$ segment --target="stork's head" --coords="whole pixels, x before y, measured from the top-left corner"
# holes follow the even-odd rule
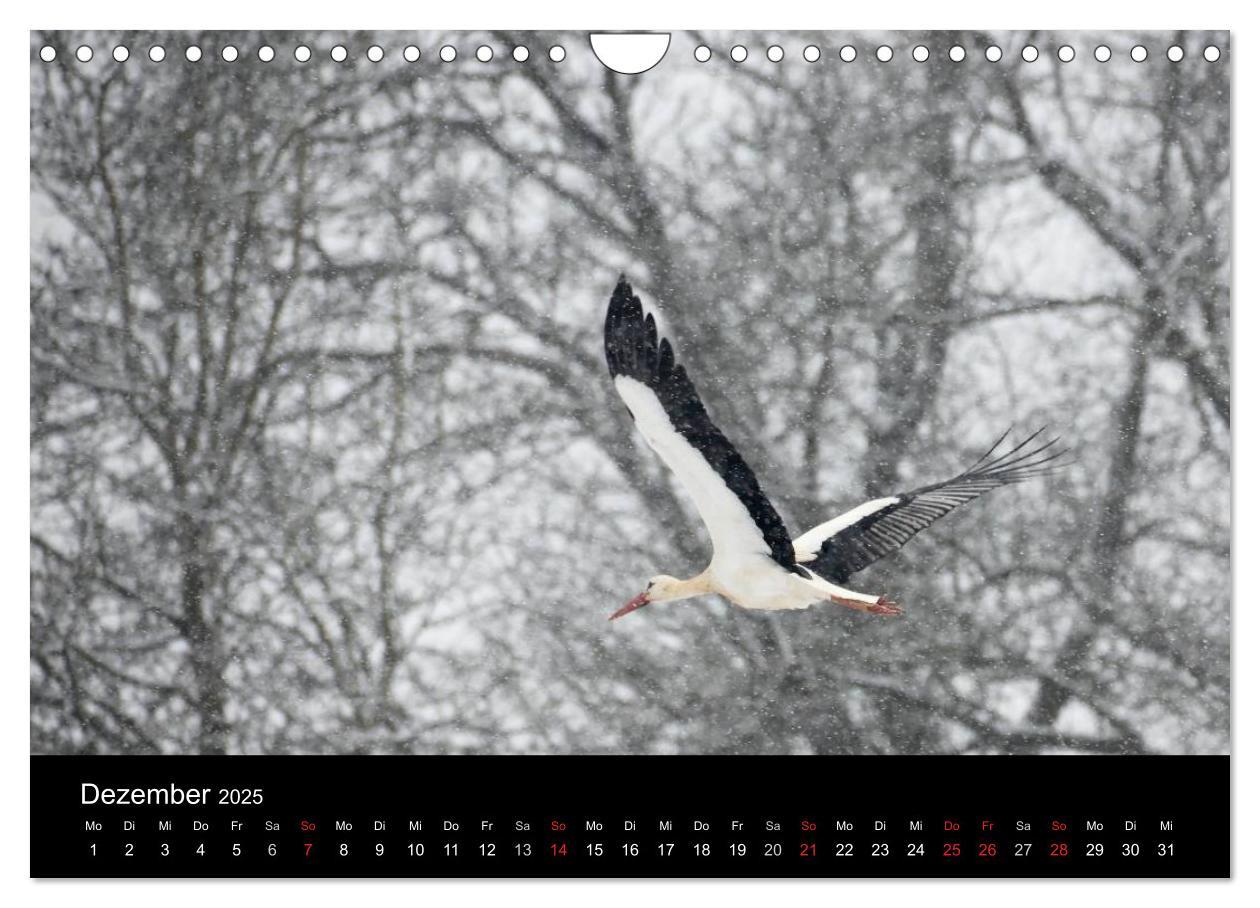
[[[650,579],[645,590],[629,601],[610,616],[609,620],[617,619],[652,602],[668,601],[685,598],[696,595],[696,591],[692,589],[687,582],[668,575],[657,575]]]

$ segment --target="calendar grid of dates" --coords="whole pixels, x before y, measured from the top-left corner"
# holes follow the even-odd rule
[[[1229,875],[1229,757],[699,757],[556,756],[552,757],[423,756],[419,757],[48,757],[32,757],[32,875],[39,877],[858,877],[1223,877]]]

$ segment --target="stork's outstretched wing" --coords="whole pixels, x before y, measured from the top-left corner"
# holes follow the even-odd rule
[[[623,276],[611,297],[605,324],[605,353],[615,388],[630,411],[641,434],[681,482],[698,509],[710,535],[716,556],[765,553],[789,571],[797,569],[790,537],[779,515],[762,491],[755,476],[736,449],[711,420],[683,366],[676,364],[669,341],[658,337],[655,323]]]
[[[829,581],[839,584],[877,560],[901,548],[915,535],[954,509],[995,488],[1047,474],[1059,466],[1058,460],[1067,451],[1053,450],[1058,438],[1033,447],[1043,428],[999,457],[990,457],[1009,435],[1009,430],[967,471],[947,481],[889,497],[870,501],[805,533],[793,542],[796,560]]]

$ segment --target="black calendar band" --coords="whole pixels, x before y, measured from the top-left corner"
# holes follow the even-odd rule
[[[32,756],[32,877],[1224,877],[1230,875],[1228,756],[826,756],[822,757],[726,756],[371,757],[351,756],[200,757]]]

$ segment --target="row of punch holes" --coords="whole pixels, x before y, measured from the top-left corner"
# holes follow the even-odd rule
[[[218,49],[218,57],[225,62],[231,63],[239,60],[242,52],[234,45],[228,44]],[[308,63],[314,55],[312,48],[305,44],[294,47],[293,56],[298,63]],[[350,52],[344,45],[338,44],[329,49],[329,58],[340,64],[350,58]],[[380,45],[370,45],[363,55],[369,62],[378,63],[385,59],[386,53]],[[437,51],[438,58],[445,63],[454,62],[458,57],[458,50],[452,45],[444,45]],[[94,57],[94,49],[88,45],[79,45],[74,52],[74,57],[81,63],[89,63]],[[479,62],[487,63],[493,59],[496,51],[488,45],[479,45],[473,54]],[[163,62],[167,56],[167,48],[155,44],[146,51],[149,60],[156,63]],[[402,58],[409,63],[420,61],[422,54],[420,48],[415,45],[408,45],[402,49]],[[563,62],[568,54],[562,45],[552,45],[546,53],[553,64]],[[184,58],[190,62],[198,62],[204,57],[204,51],[200,46],[190,45],[184,49]],[[257,50],[258,60],[270,63],[277,55],[276,49],[270,45],[262,45]],[[519,63],[529,61],[531,54],[529,48],[518,44],[511,52],[512,59]],[[57,59],[57,48],[45,44],[39,51],[40,60],[51,63]],[[113,47],[112,56],[116,62],[122,63],[130,59],[131,51],[124,45]]]
[[[1054,57],[1066,64],[1076,58],[1076,49],[1070,45],[1061,45],[1054,49]],[[890,45],[884,44],[874,48],[873,55],[878,62],[891,62],[896,52]],[[751,55],[747,47],[736,44],[728,52],[734,63],[744,63]],[[802,58],[809,63],[819,62],[823,54],[819,46],[810,44],[802,50]],[[293,50],[294,59],[301,64],[310,61],[315,53],[308,45],[299,45]],[[910,56],[915,62],[926,62],[932,54],[926,45],[918,44],[911,49]],[[707,63],[714,57],[714,51],[706,45],[698,45],[692,54],[697,62]],[[859,50],[852,45],[843,45],[837,54],[843,62],[853,62],[859,58]],[[229,44],[219,49],[219,57],[226,62],[235,62],[240,56],[239,48]],[[1041,52],[1035,45],[1025,45],[1020,52],[1020,58],[1029,64],[1039,59]],[[443,45],[437,53],[443,63],[454,62],[458,57],[458,50],[452,45]],[[1138,43],[1129,49],[1129,58],[1138,63],[1148,60],[1149,50]],[[781,62],[787,55],[782,46],[775,44],[766,49],[766,58],[773,63]],[[73,53],[80,63],[89,63],[95,55],[91,46],[81,44]],[[378,45],[370,45],[364,55],[369,62],[377,63],[384,59],[386,51]],[[347,60],[351,52],[339,43],[329,50],[330,59],[339,63]],[[474,55],[479,62],[487,63],[494,59],[494,49],[484,44],[476,48]],[[961,62],[967,58],[967,49],[960,45],[952,45],[946,53],[951,61]],[[1185,48],[1174,44],[1166,49],[1165,56],[1171,62],[1180,62],[1185,56]],[[421,51],[416,45],[407,45],[402,51],[403,60],[414,63],[421,59]],[[1114,54],[1106,44],[1094,47],[1093,56],[1098,62],[1108,62]],[[548,58],[554,63],[563,62],[567,54],[563,45],[553,45],[548,50]],[[1208,62],[1217,62],[1221,57],[1221,49],[1213,44],[1203,47],[1202,56]],[[190,62],[202,60],[204,50],[193,44],[184,49],[184,58]],[[530,59],[530,49],[518,44],[510,53],[514,61],[522,63]],[[163,62],[168,54],[162,45],[148,48],[147,56],[153,62]],[[258,60],[268,63],[276,58],[276,49],[264,44],[257,51]],[[993,63],[1002,60],[1003,50],[994,44],[984,49],[985,59]],[[131,56],[130,48],[120,45],[113,48],[112,55],[115,62],[126,62]],[[57,57],[57,49],[45,44],[39,51],[40,60],[52,63]]]

